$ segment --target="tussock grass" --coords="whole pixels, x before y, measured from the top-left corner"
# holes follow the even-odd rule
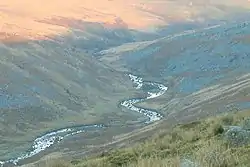
[[[123,149],[115,150],[106,154],[101,157],[98,157],[80,160],[75,163],[71,163],[68,167],[180,167],[182,163],[186,163],[204,167],[238,167],[250,166],[250,146],[246,145],[241,147],[236,147],[232,146],[223,139],[224,130],[223,126],[228,125],[237,125],[242,126],[244,121],[250,118],[250,111],[245,111],[243,112],[233,113],[216,117],[208,118],[204,120],[197,121],[186,124],[178,125],[169,132],[161,129],[152,137],[146,141],[139,143],[135,146]],[[60,167],[55,164],[52,166],[45,166],[48,167]]]

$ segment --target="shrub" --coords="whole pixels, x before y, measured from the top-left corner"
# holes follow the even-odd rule
[[[224,130],[223,126],[219,124],[215,124],[213,127],[213,134],[216,136],[221,134],[225,131]]]
[[[222,117],[221,120],[224,125],[233,125],[234,123],[234,117],[232,115],[229,115]]]
[[[109,163],[113,166],[119,167],[121,166],[128,165],[126,164],[131,163],[137,161],[138,157],[134,152],[126,150],[122,151],[117,151],[110,155],[109,155],[107,159],[108,163]]]

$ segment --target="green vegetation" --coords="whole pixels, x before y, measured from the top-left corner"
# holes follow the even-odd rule
[[[70,163],[61,162],[55,163],[48,163],[46,167],[67,167],[71,166],[80,167],[137,167],[171,167],[187,166],[191,165],[192,167],[196,165],[204,167],[234,167],[241,166],[239,167],[250,166],[250,145],[247,144],[238,146],[232,145],[229,140],[224,139],[227,131],[226,126],[233,126],[244,127],[247,129],[249,121],[250,111],[243,111],[241,112],[213,117],[198,121],[185,124],[181,124],[176,126],[170,131],[166,129],[158,131],[155,135],[143,143],[139,143],[132,147],[114,150],[108,153],[103,154],[97,157],[92,157],[80,160],[75,160]]]

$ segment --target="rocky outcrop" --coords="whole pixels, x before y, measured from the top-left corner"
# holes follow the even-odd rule
[[[225,131],[226,131],[224,135],[225,139],[231,144],[235,146],[240,146],[250,144],[250,118],[247,118],[243,123],[243,125],[241,126],[232,126],[224,127]]]

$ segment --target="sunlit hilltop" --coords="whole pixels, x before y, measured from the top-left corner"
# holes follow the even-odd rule
[[[247,0],[219,2],[214,1],[204,2],[196,0],[192,1],[184,0],[173,1],[161,0],[154,1],[144,0],[101,0],[103,1],[95,0],[73,0],[69,1],[53,0],[24,0],[20,1],[14,0],[5,0],[0,2],[0,24],[1,28],[0,33],[0,40],[9,41],[19,41],[25,39],[45,39],[51,36],[66,32],[69,27],[84,29],[84,25],[83,22],[98,22],[110,27],[121,27],[135,29],[144,29],[159,25],[166,25],[169,21],[194,19],[198,14],[205,13],[208,11],[214,11],[221,14],[226,11],[219,11],[216,5],[225,6],[235,5],[233,7],[248,7],[249,3]]]

